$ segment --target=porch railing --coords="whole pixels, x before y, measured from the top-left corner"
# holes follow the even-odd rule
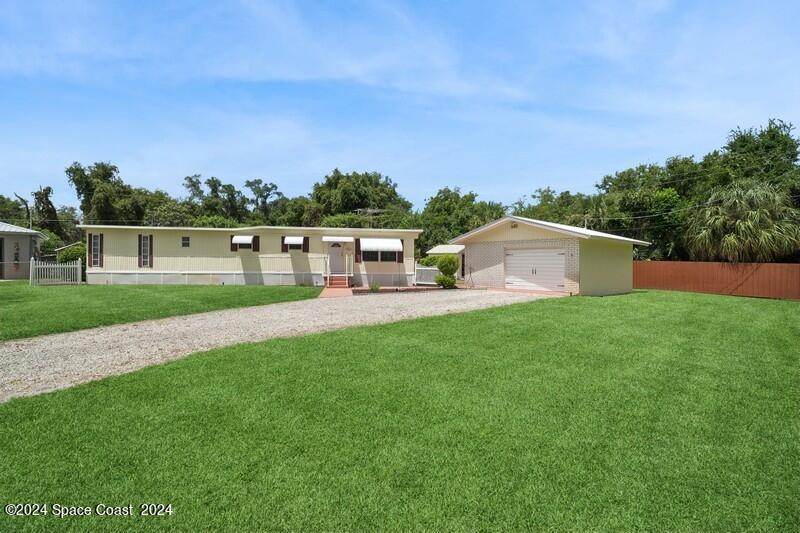
[[[415,266],[415,283],[418,285],[436,285],[435,278],[440,272],[437,267],[427,267],[416,263]]]
[[[340,275],[353,276],[354,272],[354,256],[351,254],[345,254],[343,258],[344,260],[344,272],[332,272],[330,265],[330,255],[326,253],[323,263],[323,275],[327,276],[331,274],[336,275]]]

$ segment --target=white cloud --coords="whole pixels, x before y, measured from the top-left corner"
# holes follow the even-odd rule
[[[504,202],[547,184],[588,191],[603,174],[642,162],[658,162],[673,154],[701,154],[720,145],[729,128],[761,124],[772,116],[796,121],[800,110],[800,71],[797,67],[798,46],[790,23],[798,7],[725,3],[723,7],[707,4],[588,2],[552,8],[539,3],[499,7],[497,18],[489,21],[485,6],[431,4],[409,8],[392,3],[352,4],[331,3],[304,10],[291,3],[226,3],[170,4],[147,10],[127,9],[124,13],[106,3],[77,2],[44,7],[12,5],[0,21],[0,77],[66,81],[86,89],[86,98],[75,97],[75,111],[43,118],[40,127],[0,135],[0,172],[7,176],[59,176],[70,161],[111,160],[120,165],[127,180],[153,187],[169,182],[177,193],[181,176],[196,172],[238,182],[253,176],[276,180],[288,193],[300,193],[333,168],[383,171],[398,179],[402,191],[419,203],[442,185],[459,185]],[[110,117],[82,116],[93,108],[92,89],[119,99]],[[124,119],[110,135],[92,121]],[[214,94],[196,96],[195,86],[214,87]],[[63,140],[64,123],[71,124],[73,139]],[[170,101],[184,89],[189,102]],[[286,95],[296,87],[308,100]],[[231,80],[236,92],[220,95]]]
[[[506,81],[492,78],[471,79],[454,47],[435,29],[399,7],[377,4],[364,6],[357,11],[335,4],[326,10],[323,6],[301,13],[294,4],[244,1],[235,4],[217,3],[181,8],[160,7],[156,14],[142,15],[114,12],[101,3],[77,3],[54,10],[21,6],[0,27],[0,73],[62,76],[85,82],[127,81],[134,79],[268,81],[336,81],[417,93],[463,97],[489,95],[519,98],[523,92]]]

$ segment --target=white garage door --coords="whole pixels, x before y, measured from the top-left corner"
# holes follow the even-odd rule
[[[505,282],[507,288],[521,288],[535,290],[564,291],[565,275],[565,251],[555,249],[516,249],[514,250],[506,250],[505,259]]]

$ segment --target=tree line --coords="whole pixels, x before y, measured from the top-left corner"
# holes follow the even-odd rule
[[[653,246],[638,249],[639,259],[746,261],[800,261],[800,143],[791,124],[771,119],[765,127],[732,130],[723,146],[697,159],[693,156],[675,156],[660,164],[644,164],[605,176],[597,183],[595,193],[575,193],[544,187],[508,205],[480,200],[474,192],[463,192],[457,187],[443,187],[418,211],[398,192],[396,182],[378,172],[342,172],[336,168],[313,186],[309,194],[292,197],[284,195],[275,183],[258,178],[246,180],[243,189],[214,177],[204,178],[198,174],[183,178],[184,195],[176,198],[161,190],[151,190],[126,184],[116,166],[106,161],[87,165],[75,162],[66,169],[66,176],[76,193],[80,208],[53,205],[51,187],[41,187],[32,193],[33,205],[21,196],[10,198],[0,195],[0,219],[19,224],[28,220],[52,237],[49,246],[81,240],[75,225],[81,220],[86,223],[169,226],[230,227],[256,225],[401,228],[423,228],[418,253],[508,213],[516,215],[579,226],[649,241]]]

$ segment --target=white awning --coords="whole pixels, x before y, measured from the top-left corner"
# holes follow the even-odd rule
[[[428,250],[427,255],[433,255],[457,254],[463,251],[465,247],[464,245],[438,245]]]
[[[304,237],[302,236],[288,236],[284,237],[284,244],[291,245],[302,245],[303,243]]]
[[[354,238],[350,236],[323,236],[322,239],[323,242],[331,242],[346,243],[353,242]]]
[[[233,244],[252,244],[254,237],[253,235],[234,235],[232,241]]]
[[[360,247],[362,251],[397,251],[395,252],[403,251],[403,245],[401,239],[383,238],[361,238],[360,240],[361,246]]]

